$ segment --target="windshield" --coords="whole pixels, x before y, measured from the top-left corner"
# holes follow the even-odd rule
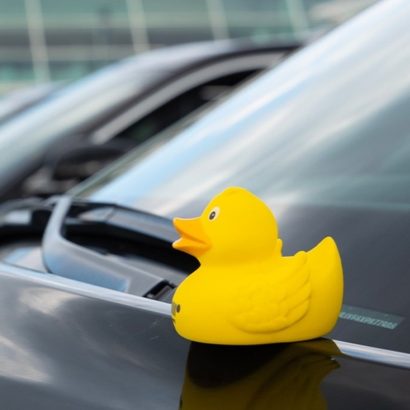
[[[356,26],[369,25],[379,14],[373,12],[366,18],[347,24],[344,29],[308,48],[256,80],[215,109],[192,124],[192,117],[181,125],[171,128],[115,166],[84,186],[82,195],[90,195],[94,199],[113,197],[119,203],[149,210],[164,215],[172,216],[191,211],[196,213],[207,199],[228,185],[240,185],[249,188],[269,202],[298,203],[301,198],[308,203],[396,207],[409,205],[410,192],[405,188],[409,182],[410,126],[407,115],[410,105],[410,50],[407,46],[410,35],[404,28],[407,17],[404,12],[381,25],[377,33],[361,39],[360,47],[351,38],[357,30]],[[152,146],[169,139],[173,139],[161,149],[148,156]]]
[[[408,297],[410,220],[410,56],[408,23],[410,16],[410,3],[398,0],[381,4],[284,62],[278,67],[263,75],[212,111],[184,129],[160,149],[151,153],[149,148],[135,152],[115,166],[82,186],[74,193],[98,201],[110,201],[164,215],[188,217],[197,215],[214,194],[231,185],[244,186],[260,196],[268,203],[279,221],[285,254],[312,247],[328,234],[334,236],[340,247],[346,276],[345,309],[334,336],[370,345],[408,351],[410,306]],[[173,129],[167,131],[172,137]]]

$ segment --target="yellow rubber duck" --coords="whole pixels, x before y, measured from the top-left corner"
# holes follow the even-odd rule
[[[201,266],[183,281],[177,289],[172,302],[172,318],[177,332],[184,338],[202,343],[240,345],[252,345],[306,340],[320,337],[331,331],[336,322],[342,306],[343,290],[343,270],[337,246],[332,238],[327,237],[309,252],[301,251],[293,256],[282,256],[282,242],[278,237],[278,227],[274,216],[265,203],[244,188],[231,187],[213,198],[198,218],[188,219],[175,218],[173,223],[182,237],[173,243],[174,248],[191,254],[199,260]]]

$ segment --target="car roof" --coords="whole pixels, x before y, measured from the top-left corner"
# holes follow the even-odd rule
[[[47,96],[57,89],[61,85],[53,83],[46,83],[23,88],[22,88],[9,92],[1,97],[0,102],[0,124],[16,115]]]
[[[220,40],[216,41],[209,41],[190,43],[150,50],[134,56],[125,59],[100,70],[102,72],[109,70],[121,70],[128,71],[131,75],[134,70],[139,71],[158,68],[165,71],[176,71],[185,70],[195,66],[222,59],[259,54],[267,54],[288,53],[301,47],[302,43],[298,42],[256,43],[249,40]]]

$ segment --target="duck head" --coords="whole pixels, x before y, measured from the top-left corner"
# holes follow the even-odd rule
[[[182,237],[173,243],[174,248],[195,256],[200,262],[231,263],[242,261],[245,259],[262,257],[266,255],[272,255],[278,240],[278,230],[276,220],[267,205],[253,194],[243,188],[231,187],[214,197],[209,203],[199,217],[190,219],[175,218],[173,222],[176,229]]]

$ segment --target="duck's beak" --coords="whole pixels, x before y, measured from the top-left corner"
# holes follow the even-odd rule
[[[181,238],[174,242],[172,245],[175,249],[185,252],[197,257],[210,248],[211,243],[209,239],[202,228],[202,224],[199,218],[186,219],[178,218],[174,218],[173,221],[174,226],[178,232],[181,236]]]

